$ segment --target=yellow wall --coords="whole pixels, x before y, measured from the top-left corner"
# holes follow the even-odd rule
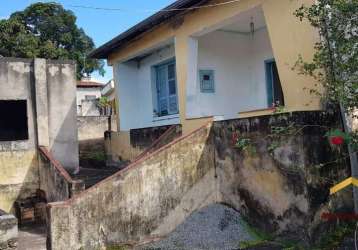
[[[232,4],[224,5],[213,8],[206,8],[194,11],[189,13],[184,16],[184,21],[181,26],[177,27],[171,23],[166,23],[161,25],[149,32],[145,33],[125,47],[111,54],[108,59],[110,64],[117,62],[122,62],[146,49],[153,47],[159,43],[175,37],[175,46],[179,101],[180,118],[183,128],[183,133],[186,134],[209,120],[211,118],[195,119],[186,119],[186,91],[187,69],[188,47],[188,37],[196,33],[204,32],[212,27],[256,6],[261,5],[264,13],[278,69],[285,98],[285,107],[287,111],[306,110],[315,110],[320,109],[319,98],[311,95],[307,90],[304,90],[305,87],[314,88],[314,81],[307,77],[301,76],[292,69],[300,54],[307,60],[311,59],[314,51],[314,43],[318,37],[317,32],[307,23],[301,22],[293,14],[303,3],[310,4],[314,0],[243,0]],[[261,112],[246,112],[244,116],[253,116],[270,113],[271,111]]]
[[[6,212],[10,212],[13,206],[14,202],[18,199],[25,198],[30,196],[34,194],[39,187],[39,182],[37,154],[35,150],[24,151],[0,152],[0,208]]]
[[[105,141],[106,145],[106,153],[111,155],[113,160],[117,161],[120,157],[121,160],[129,160],[131,161],[136,158],[139,154],[143,152],[143,150],[142,150],[137,147],[133,147],[130,142],[130,132],[128,131],[123,131],[117,132],[113,131],[112,133],[111,131],[111,137],[110,139]]]

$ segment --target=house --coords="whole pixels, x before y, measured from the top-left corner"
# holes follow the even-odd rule
[[[318,36],[309,23],[303,23],[292,13],[304,3],[309,4],[312,0],[288,1],[284,0],[210,1],[179,0],[106,43],[91,53],[93,58],[105,58],[113,67],[116,92],[119,102],[119,132],[115,136],[121,142],[117,143],[118,150],[130,147],[130,131],[136,129],[150,128],[178,124],[182,126],[183,135],[211,120],[222,120],[273,114],[272,104],[282,106],[287,111],[320,110],[319,98],[310,94],[306,89],[314,88],[314,80],[299,74],[292,69],[300,54],[306,60],[311,59],[314,52],[314,44]],[[123,158],[134,158],[130,153]],[[204,5],[209,7],[199,8]]]
[[[96,116],[100,115],[100,112],[96,104],[96,100],[101,97],[101,90],[103,87],[105,85],[97,81],[93,81],[89,78],[85,78],[80,81],[77,81],[77,89],[76,93],[77,97],[77,114],[80,116]]]
[[[107,59],[113,67],[118,114],[118,131],[105,133],[106,143],[111,159],[128,159],[132,162],[122,170],[75,197],[49,206],[48,213],[51,235],[47,240],[52,249],[99,249],[108,246],[127,245],[165,237],[194,212],[212,203],[226,204],[240,212],[249,224],[271,235],[308,245],[317,239],[317,232],[329,231],[329,224],[321,219],[322,212],[348,211],[352,204],[351,194],[329,196],[329,187],[337,180],[349,175],[349,169],[345,161],[336,161],[344,156],[343,150],[337,150],[328,141],[323,128],[342,129],[342,124],[336,113],[323,111],[318,97],[308,91],[316,86],[313,79],[300,75],[292,69],[300,54],[305,61],[311,59],[314,52],[314,45],[318,35],[308,23],[302,23],[292,14],[303,4],[313,3],[313,0],[219,0],[215,1],[179,0],[121,34],[91,53],[91,57]],[[325,165],[333,162],[337,164],[332,168]]]

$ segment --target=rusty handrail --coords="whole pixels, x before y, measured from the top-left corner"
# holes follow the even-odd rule
[[[59,161],[56,160],[46,147],[42,146],[39,146],[39,150],[44,157],[54,166],[63,177],[64,179],[70,183],[75,183],[75,182],[71,177],[66,170]]]

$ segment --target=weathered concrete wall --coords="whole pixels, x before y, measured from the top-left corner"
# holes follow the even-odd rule
[[[44,191],[46,195],[46,201],[49,202],[64,201],[79,193],[85,189],[84,182],[80,180],[73,180],[64,168],[53,156],[46,147],[40,147],[39,152],[39,156],[40,172],[39,170],[40,178],[40,189]]]
[[[162,236],[171,231],[193,211],[204,204],[222,202],[232,206],[241,212],[250,223],[272,234],[293,238],[307,244],[315,240],[316,232],[327,228],[321,217],[322,212],[333,212],[351,208],[352,204],[351,192],[344,192],[329,197],[329,189],[333,184],[349,176],[349,168],[344,159],[345,148],[338,150],[333,148],[323,136],[327,127],[334,128],[341,128],[337,114],[318,112],[295,112],[275,115],[215,122],[212,127],[206,126],[163,147],[155,152],[136,161],[120,172],[76,197],[66,202],[52,205],[49,211],[50,225],[50,238],[53,249],[95,249],[102,246],[140,240],[149,236]],[[236,147],[236,138],[250,140],[245,149]],[[72,242],[70,246],[62,242]]]
[[[106,133],[105,140],[105,144],[106,152],[107,156],[115,162],[121,160],[128,160],[132,161],[147,151],[150,147],[154,146],[152,144],[165,133],[173,126],[177,127],[176,128],[171,135],[167,137],[162,141],[160,145],[162,146],[170,142],[175,138],[179,137],[182,133],[181,129],[181,125],[169,125],[170,126],[153,127],[149,128],[137,129],[130,130],[130,132],[123,131],[119,132],[115,132],[113,131]]]
[[[73,61],[47,61],[48,102],[49,122],[49,132],[50,142],[49,149],[54,156],[67,170],[71,171],[77,167],[79,163],[78,152],[77,126],[76,99],[76,67]]]
[[[12,215],[8,214],[1,210],[0,211],[0,249],[3,250],[17,249],[18,235],[18,223],[16,218]]]
[[[47,61],[43,59],[0,58],[0,100],[27,100],[27,114],[28,140],[0,141],[0,208],[8,212],[12,209],[14,202],[18,199],[34,196],[39,186],[39,167],[37,149],[39,145],[50,147],[57,160],[69,168],[78,166],[78,147],[76,123],[76,117],[75,96],[76,92],[75,81],[75,65],[71,62]]]
[[[52,204],[49,210],[50,230],[50,241],[53,250],[60,249],[98,249],[102,246],[135,240],[139,240],[146,236],[165,235],[171,231],[193,211],[206,205],[217,201],[215,174],[213,162],[213,151],[209,144],[208,137],[210,130],[210,126],[206,126],[184,139],[180,139],[174,143],[168,145],[163,149],[129,167],[82,193],[77,197],[67,202]]]
[[[97,139],[104,139],[104,132],[108,130],[109,130],[109,117],[107,116],[77,116],[78,136],[78,140],[81,142],[88,140]]]
[[[102,168],[105,164],[105,144],[104,133],[110,129],[110,121],[108,116],[77,116],[78,135],[79,143],[80,165],[82,167],[94,167],[98,165]]]
[[[81,111],[80,115],[83,116],[100,116],[100,109],[98,106],[98,100],[96,99],[92,99],[94,100],[82,100],[81,103]]]
[[[349,176],[349,168],[344,159],[344,148],[340,152],[329,145],[328,139],[324,135],[328,128],[340,128],[339,115],[320,112],[295,112],[290,113],[226,121],[215,122],[213,126],[213,133],[216,150],[216,160],[217,172],[220,183],[220,192],[224,203],[229,204],[238,210],[247,218],[249,222],[270,233],[288,235],[293,238],[307,243],[319,236],[314,232],[322,226],[321,214],[325,211],[335,211],[344,207],[349,208],[352,200],[351,193],[347,191],[332,196],[328,195],[330,187]],[[233,137],[250,140],[251,151],[239,149],[234,146]],[[284,130],[278,134],[273,132],[276,128]]]
[[[0,208],[7,212],[11,210],[15,200],[19,198],[24,198],[34,194],[39,185],[38,170],[38,165],[36,151],[36,136],[35,99],[32,94],[34,90],[33,69],[32,60],[7,58],[0,58],[0,100],[27,100],[28,139],[20,141],[0,141]],[[0,119],[6,119],[4,116]]]

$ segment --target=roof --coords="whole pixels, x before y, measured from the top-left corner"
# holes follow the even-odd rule
[[[184,9],[202,5],[209,0],[177,0],[177,1],[161,10],[124,32],[114,38],[93,51],[89,55],[89,57],[101,59],[107,58],[110,53],[119,48],[127,44],[135,38],[145,32],[150,30],[154,27],[175,16],[188,10]],[[184,10],[170,11],[165,11],[173,9],[182,9]]]
[[[86,88],[101,88],[105,85],[103,83],[91,81],[77,81],[77,87]]]

